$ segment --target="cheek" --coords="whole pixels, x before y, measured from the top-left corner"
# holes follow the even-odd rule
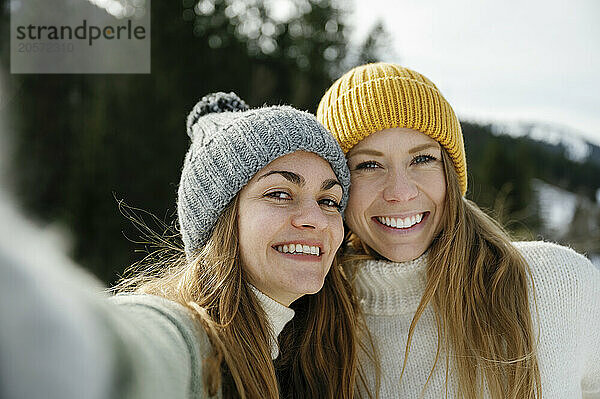
[[[269,241],[272,237],[277,227],[277,222],[281,217],[273,214],[272,210],[256,205],[251,204],[242,208],[240,206],[240,212],[238,216],[238,226],[239,242],[242,258],[249,253],[254,253],[261,248],[266,246]]]
[[[349,194],[349,198],[346,213],[357,214],[362,213],[367,207],[373,197],[375,187],[373,183],[369,184],[369,182],[365,179],[355,178],[351,180],[351,184]]]
[[[340,213],[330,224],[331,233],[332,239],[332,249],[334,249],[333,254],[340,247],[344,237],[344,232],[343,221]]]
[[[434,170],[427,170],[419,171],[413,174],[412,177],[422,193],[426,195],[430,200],[434,202],[436,206],[442,205],[444,201],[446,193],[446,182],[443,170],[439,169]]]
[[[254,239],[257,235],[253,225],[252,220],[248,220],[247,217],[240,215],[238,218],[238,238],[239,242],[240,254],[241,257],[246,263],[247,259],[246,254],[251,253],[253,249],[257,244]]]
[[[351,193],[350,195],[346,209],[344,213],[345,222],[352,231],[356,232],[357,226],[357,222],[359,219],[359,215],[361,214],[360,203],[359,199],[357,197],[353,197]]]
[[[360,222],[364,217],[366,211],[373,200],[376,196],[376,188],[373,184],[369,184],[365,179],[352,179],[349,195],[348,203],[344,214],[345,216],[345,222],[352,231],[360,235]]]
[[[432,196],[441,214],[444,208],[446,195],[446,179],[442,170],[437,177],[433,183],[432,181],[431,189],[433,193]]]
[[[427,183],[426,188],[428,196],[434,204],[436,211],[434,219],[435,221],[435,231],[439,232],[442,226],[443,215],[445,211],[446,193],[446,180],[443,171],[440,172],[432,176]]]

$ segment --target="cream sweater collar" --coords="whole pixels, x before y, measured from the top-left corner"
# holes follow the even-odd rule
[[[385,260],[369,260],[361,262],[357,265],[355,283],[355,288],[365,314],[387,315],[414,314],[419,304],[426,285],[427,252],[418,258],[405,262],[393,262]]]
[[[279,348],[277,338],[287,323],[294,317],[295,311],[277,302],[266,295],[250,284],[249,285],[257,298],[266,314],[267,320],[272,330],[271,355],[272,359],[277,359],[279,352]]]

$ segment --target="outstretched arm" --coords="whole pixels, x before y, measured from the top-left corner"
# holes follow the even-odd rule
[[[7,229],[0,228],[0,397],[9,399],[18,398],[94,399],[115,398],[179,398],[202,397],[201,359],[211,348],[205,335],[198,334],[186,309],[175,303],[153,296],[126,296],[109,299],[101,293],[102,285],[73,264],[44,235],[22,220],[15,213],[0,205],[0,218]],[[22,241],[28,244],[24,251]]]

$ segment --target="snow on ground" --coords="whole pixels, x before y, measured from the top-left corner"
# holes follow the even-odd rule
[[[543,227],[559,236],[561,232],[567,231],[567,227],[571,222],[574,215],[578,199],[576,194],[566,191],[537,179],[533,179],[533,187],[538,196]]]
[[[542,221],[543,228],[548,232],[552,240],[560,240],[568,231],[574,215],[576,207],[579,201],[579,197],[575,194],[539,180],[533,179],[533,190],[537,193]],[[588,253],[587,255],[595,266],[600,269],[600,253]],[[600,204],[600,189],[597,197],[599,197],[597,203]]]

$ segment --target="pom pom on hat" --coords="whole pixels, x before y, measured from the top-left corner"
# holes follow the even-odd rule
[[[206,95],[197,103],[189,114],[187,120],[187,132],[190,138],[194,139],[193,127],[200,117],[208,114],[217,113],[243,111],[247,111],[249,108],[245,101],[241,99],[238,95],[233,92],[228,93],[220,92],[214,92]]]

